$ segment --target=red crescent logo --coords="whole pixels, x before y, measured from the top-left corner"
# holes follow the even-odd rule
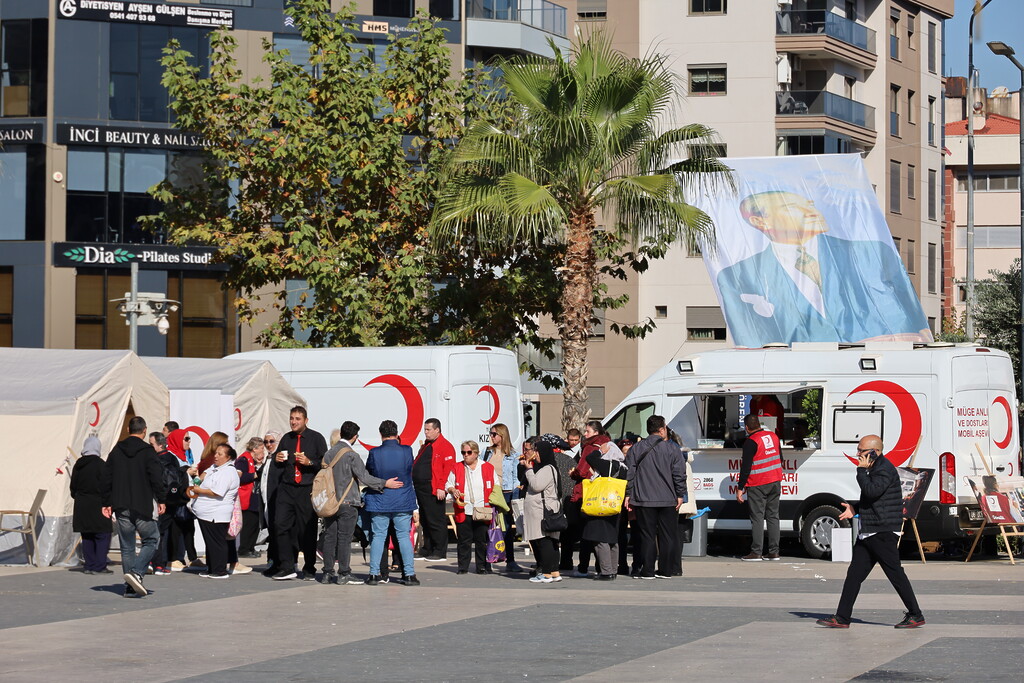
[[[193,433],[200,437],[203,442],[204,446],[207,441],[209,441],[209,434],[205,430],[200,427],[194,425],[184,428],[184,431]]]
[[[399,375],[393,374],[379,375],[365,384],[364,388],[376,384],[388,384],[399,391],[406,405],[407,413],[407,420],[399,436],[400,443],[404,445],[412,445],[422,426],[424,419],[424,405],[418,389],[407,379]],[[360,444],[368,450],[374,447],[360,440]]]
[[[97,426],[100,420],[100,416],[101,412],[97,402],[92,402],[90,405],[94,408],[95,412],[95,416],[94,421],[89,422],[88,424],[93,427]]]
[[[490,395],[493,400],[493,412],[489,418],[481,420],[485,425],[491,425],[495,423],[498,417],[500,410],[500,401],[496,390],[491,385],[484,385],[478,390],[477,394],[485,392]]]
[[[893,382],[882,380],[875,380],[863,384],[851,391],[848,396],[861,392],[875,392],[885,395],[894,403],[899,413],[901,421],[901,430],[895,446],[884,456],[898,467],[904,464],[913,454],[918,444],[922,434],[922,418],[919,406],[913,396],[901,386]],[[858,459],[845,455],[850,461],[856,463]]]
[[[1012,413],[1008,402],[1006,398],[1002,396],[998,396],[993,400],[993,405],[998,404],[1004,408],[1007,418],[1007,431],[1004,439],[1000,441],[995,441],[995,446],[1000,449],[1005,449],[1010,443],[1012,439],[1013,426]]]
[[[243,423],[241,410],[238,408],[235,409],[236,421],[235,430],[237,431],[241,429]]]

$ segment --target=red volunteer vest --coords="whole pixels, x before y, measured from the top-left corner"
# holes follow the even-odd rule
[[[481,462],[480,465],[484,488],[484,501],[474,501],[489,509],[490,508],[489,499],[494,486],[494,467],[488,462]],[[456,488],[468,499],[466,484],[466,473],[467,467],[462,463],[457,463],[454,469]],[[466,520],[465,507],[453,501],[454,516],[456,523],[460,523]]]
[[[757,445],[757,451],[752,462],[751,469],[747,482],[747,486],[758,486],[781,481],[783,477],[780,455],[780,442],[778,436],[772,432],[761,430],[752,434],[748,438],[753,439]]]

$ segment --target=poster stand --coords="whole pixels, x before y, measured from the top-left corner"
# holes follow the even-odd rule
[[[926,564],[926,560],[921,539],[916,522],[916,517],[911,518],[904,518],[903,523],[901,526],[901,534],[906,522],[909,521],[912,528],[922,564]],[[919,437],[918,442],[907,465],[908,468],[913,468],[919,446],[921,441],[921,437]]]
[[[998,527],[999,532],[1003,539],[1011,564],[1015,566],[1015,560],[1010,540],[1011,537],[1024,537],[1024,524],[1016,522],[1003,523],[993,522],[992,524]],[[968,554],[964,562],[969,562],[977,546],[983,535],[983,531],[989,523],[986,513],[986,516],[977,532]],[[979,444],[975,443],[975,448],[989,476],[993,475],[992,470]]]

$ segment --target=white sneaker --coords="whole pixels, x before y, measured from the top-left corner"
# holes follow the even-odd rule
[[[529,581],[533,583],[551,583],[556,580],[552,577],[546,577],[541,574],[539,574],[530,578]]]

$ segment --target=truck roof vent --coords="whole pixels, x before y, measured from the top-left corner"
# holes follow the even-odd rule
[[[772,349],[783,348],[788,349],[790,344],[785,343],[777,342],[773,343],[765,344],[762,348],[768,349]]]
[[[950,348],[956,346],[951,342],[940,342],[934,342],[928,343],[923,346],[926,348]]]

